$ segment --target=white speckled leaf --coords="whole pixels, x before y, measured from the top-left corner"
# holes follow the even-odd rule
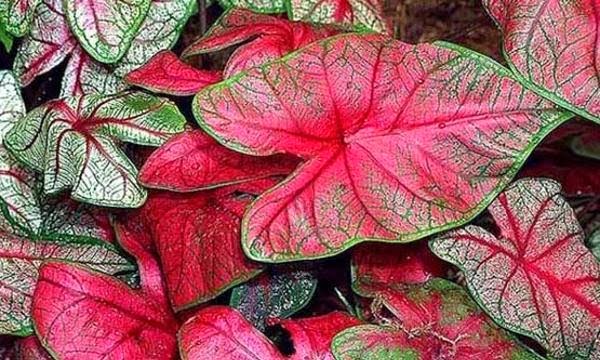
[[[125,54],[148,12],[151,0],[64,0],[66,16],[71,29],[87,52],[96,60],[107,63],[113,63],[117,61]]]
[[[5,30],[18,37],[24,36],[29,30],[34,14],[36,8],[40,2],[40,0],[0,0],[0,20],[4,25]]]
[[[286,7],[285,0],[218,0],[219,4],[226,9],[237,7],[238,8],[243,8],[251,10],[258,13],[280,13],[286,11]]]
[[[573,210],[560,194],[560,184],[548,179],[523,179],[512,184],[488,208],[500,230],[498,237],[478,226],[468,226],[462,229],[451,231],[431,241],[430,246],[439,257],[460,267],[465,274],[469,290],[483,309],[505,328],[532,337],[545,347],[553,358],[586,359],[600,358],[600,264],[583,243],[584,235]]]
[[[44,193],[51,194],[72,188],[71,195],[73,199],[101,206],[126,207],[138,207],[145,201],[146,192],[137,182],[137,170],[133,164],[119,148],[117,140],[150,146],[159,146],[173,134],[183,131],[185,119],[172,102],[142,93],[132,92],[125,92],[109,96],[93,95],[63,99],[48,103],[32,111],[25,117],[8,133],[5,141],[6,145],[18,159],[32,168],[44,174]]]

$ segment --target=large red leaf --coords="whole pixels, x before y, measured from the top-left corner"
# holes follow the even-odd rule
[[[357,246],[352,252],[352,286],[354,291],[360,294],[372,291],[378,288],[385,288],[396,285],[424,283],[434,277],[442,277],[446,274],[447,266],[432,254],[428,247],[426,242],[422,241],[409,244],[380,244],[368,243]]]
[[[141,67],[129,73],[125,79],[127,83],[141,87],[154,92],[180,96],[184,96],[193,95],[206,86],[221,81],[221,74],[216,71],[199,70],[183,62],[171,51],[162,51],[155,55],[145,64]]]
[[[236,73],[271,60],[279,58],[314,41],[330,36],[338,32],[335,28],[313,27],[304,23],[294,22],[271,16],[254,13],[248,10],[234,9],[225,13],[212,27],[206,35],[188,47],[184,52],[183,57],[221,50],[248,40],[253,40],[239,47],[230,58],[224,70],[224,77],[227,78]]]
[[[186,322],[179,330],[178,337],[181,357],[185,360],[205,360],[224,359],[247,360],[265,359],[272,360],[282,360],[286,359],[268,339],[256,329],[240,314],[234,309],[223,306],[212,306],[199,311],[197,315]]]
[[[224,147],[200,130],[192,130],[174,137],[151,155],[142,168],[139,175],[139,179],[142,184],[148,187],[180,192],[186,192],[244,182],[277,175],[286,175],[292,172],[298,163],[297,159],[288,156],[256,157],[241,154]]]
[[[493,360],[516,359],[537,359],[537,357],[517,344],[509,335],[489,320],[462,288],[455,284],[441,279],[434,279],[425,284],[409,286],[404,291],[396,290],[385,290],[372,294],[392,315],[390,319],[383,318],[385,313],[378,315],[382,324],[376,325],[359,325],[343,331],[334,338],[332,348],[337,360],[367,359],[374,360],[399,359],[422,359],[426,360],[443,359],[463,360],[480,359]]]
[[[220,142],[233,149],[253,155],[294,154],[307,160],[289,178],[257,199],[246,214],[243,224],[243,245],[248,256],[261,261],[281,261],[324,257],[338,253],[359,242],[369,240],[408,242],[468,221],[481,211],[512,178],[534,146],[550,131],[571,116],[553,109],[552,104],[522,87],[507,70],[485,57],[449,44],[412,46],[382,36],[349,34],[337,36],[308,46],[287,57],[250,70],[224,83],[204,89],[194,99],[194,111],[199,124]]]
[[[485,0],[484,4],[504,32],[504,48],[508,62],[525,84],[544,96],[576,113],[600,123],[600,51],[598,47],[598,30],[600,26],[599,5],[597,0],[564,1],[556,0]]]
[[[500,229],[500,234],[496,236],[479,227],[470,226],[444,234],[431,242],[431,248],[438,256],[457,265],[464,271],[469,289],[481,306],[500,324],[509,329],[532,337],[542,344],[555,358],[568,358],[572,357],[593,358],[600,356],[600,264],[584,244],[584,235],[572,209],[560,194],[560,184],[546,179],[524,179],[514,183],[490,205],[489,210]]]

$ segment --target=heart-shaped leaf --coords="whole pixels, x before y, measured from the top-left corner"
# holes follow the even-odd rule
[[[258,359],[281,360],[286,359],[268,339],[256,329],[240,314],[232,308],[224,306],[212,306],[201,310],[181,327],[178,333],[178,339],[181,356],[183,360],[211,360],[220,358],[225,359],[247,360]]]
[[[336,254],[359,242],[370,240],[408,242],[467,222],[484,209],[511,179],[532,149],[546,134],[571,116],[554,109],[551,103],[525,89],[500,65],[478,54],[449,44],[412,46],[382,36],[349,34],[338,36],[309,45],[287,57],[250,70],[228,81],[203,89],[194,99],[194,112],[199,124],[220,142],[235,150],[252,155],[294,154],[306,160],[289,178],[257,199],[245,215],[242,233],[245,252],[255,260],[273,262],[319,258]]]
[[[141,67],[128,74],[125,79],[129,84],[141,87],[156,93],[162,93],[179,96],[186,96],[193,95],[206,86],[221,81],[221,72],[213,71],[199,70],[183,62],[172,51],[162,51],[154,56],[145,64]]]
[[[523,179],[514,183],[491,204],[489,210],[501,232],[497,237],[480,227],[470,226],[447,233],[433,240],[430,245],[433,251],[442,258],[457,265],[464,271],[469,289],[479,304],[501,325],[511,330],[531,337],[540,342],[555,358],[592,358],[600,356],[600,264],[583,243],[584,235],[572,209],[560,194],[560,185],[552,180],[542,179]]]
[[[554,102],[582,116],[600,123],[600,68],[598,64],[598,30],[600,23],[597,0],[564,1],[554,0],[525,0],[521,1],[499,0],[484,0],[484,4],[504,33],[504,51],[511,67],[524,84]]]
[[[41,0],[0,0],[0,22],[5,26],[3,28],[15,36],[20,37],[26,34],[29,30],[36,8]]]
[[[151,0],[131,0],[127,1],[119,0],[64,0],[65,12],[70,28],[86,51],[96,60],[107,63],[113,63],[117,61],[125,54],[148,12]]]
[[[364,295],[378,289],[413,284],[425,283],[432,278],[444,276],[448,267],[432,254],[425,241],[408,244],[384,244],[370,243],[362,244],[353,249],[352,256],[352,288],[358,294]]]
[[[183,131],[185,120],[174,104],[167,100],[154,97],[143,93],[126,92],[110,96],[90,95],[59,100],[48,103],[32,111],[15,125],[5,138],[5,144],[18,159],[36,171],[44,173],[44,191],[48,194],[56,193],[72,187],[71,195],[74,199],[102,206],[131,207],[138,207],[145,201],[146,193],[136,182],[137,171],[135,167],[118,146],[116,139],[143,145],[156,146],[161,144],[174,134]]]
[[[259,330],[264,331],[270,318],[287,318],[305,307],[312,298],[317,287],[317,279],[310,271],[287,269],[282,271],[273,270],[272,273],[264,274],[249,282],[234,288],[231,295],[230,306],[235,308]]]
[[[286,11],[286,0],[218,0],[219,4],[226,9],[231,8],[239,8],[248,9],[256,13],[281,13]]]
[[[393,316],[389,319],[381,318],[382,325],[361,325],[342,331],[333,339],[332,350],[337,360],[364,359],[378,360],[389,359],[448,359],[463,360],[480,358],[493,360],[516,359],[538,359],[535,355],[519,346],[508,334],[489,321],[464,290],[455,284],[441,279],[433,279],[423,285],[411,285],[405,291],[395,290],[385,290],[372,294]]]
[[[235,184],[280,175],[286,175],[292,172],[298,163],[296,158],[285,156],[261,157],[249,156],[235,152],[224,147],[201,131],[195,130],[175,136],[151,155],[140,171],[139,180],[143,185],[148,187],[179,192],[187,192],[216,187]]]
[[[4,231],[0,231],[0,286],[3,290],[0,296],[0,333],[4,334],[23,335],[30,334],[32,330],[29,315],[30,317],[31,298],[38,279],[38,270],[44,260],[61,260],[69,262],[83,264],[103,272],[112,273],[131,269],[131,265],[112,247],[106,243],[100,242],[76,243],[63,240],[59,241],[33,241],[25,237],[18,236]]]
[[[221,50],[248,40],[253,40],[239,47],[232,55],[228,61],[223,73],[223,77],[227,78],[241,71],[281,57],[319,39],[325,38],[337,33],[337,29],[329,27],[313,27],[307,24],[290,21],[272,16],[263,15],[240,9],[235,9],[225,13],[209,30],[206,35],[189,46],[183,53],[184,57]]]
[[[361,28],[365,28],[376,32],[385,33],[391,33],[390,27],[385,18],[384,13],[384,5],[382,0],[289,0],[288,15],[291,20],[311,22],[321,24],[339,24],[350,25]]]

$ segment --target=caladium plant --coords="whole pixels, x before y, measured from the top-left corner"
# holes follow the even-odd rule
[[[15,36],[20,37],[26,34],[29,30],[36,8],[41,0],[0,0],[0,22],[5,30]]]

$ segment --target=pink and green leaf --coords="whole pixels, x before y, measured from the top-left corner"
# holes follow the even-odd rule
[[[282,13],[286,11],[286,0],[218,0],[219,4],[226,9],[235,8],[239,8],[251,10],[252,12],[259,13]]]
[[[522,347],[504,331],[491,322],[462,288],[455,284],[441,279],[433,279],[422,285],[412,285],[403,290],[385,290],[372,294],[391,315],[390,319],[380,316],[380,324],[355,326],[338,333],[332,342],[332,351],[337,360],[364,359],[380,360],[387,359],[447,359],[464,360],[477,358],[494,360],[515,359],[538,359],[536,355]]]
[[[483,309],[505,328],[531,337],[545,347],[551,356],[558,358],[578,357],[593,358],[600,354],[600,264],[584,244],[584,235],[573,210],[560,194],[560,184],[548,179],[523,179],[514,183],[492,203],[488,209],[500,230],[498,236],[476,226],[470,226],[446,233],[431,241],[430,246],[437,255],[461,268],[464,272],[469,290]]]
[[[580,115],[596,122],[600,123],[600,54],[598,48],[598,30],[600,23],[598,4],[596,0],[565,1],[553,0],[526,0],[520,1],[498,0],[484,0],[484,4],[503,32],[504,51],[510,66],[525,85],[554,102]]]
[[[4,29],[16,37],[22,37],[28,33],[36,8],[41,0],[0,0],[0,23],[4,24]]]
[[[382,36],[349,34],[338,36],[309,45],[287,57],[247,71],[224,82],[204,89],[194,99],[194,112],[198,123],[221,143],[239,152],[260,156],[286,153],[301,157],[306,161],[284,181],[258,198],[246,213],[242,226],[242,241],[246,253],[255,260],[273,262],[319,258],[336,254],[362,241],[409,242],[467,222],[483,210],[511,179],[532,150],[547,133],[572,116],[554,108],[553,104],[525,88],[513,79],[510,72],[491,60],[462,48],[445,44],[412,46]]]
[[[185,120],[173,102],[141,93],[127,92],[109,96],[90,95],[53,101],[33,110],[16,124],[6,136],[5,143],[13,155],[33,169],[44,174],[44,193],[53,194],[72,187],[71,195],[74,199],[101,206],[126,207],[138,207],[145,201],[146,192],[137,182],[137,169],[118,146],[117,140],[148,146],[159,146],[173,135],[183,131]]]
[[[132,0],[128,1],[118,0],[104,0],[100,1],[84,0],[64,0],[65,11],[66,17],[72,31],[88,54],[98,61],[105,63],[115,63],[124,55],[129,48],[148,12],[151,0]]]
[[[292,172],[298,163],[297,159],[288,156],[256,157],[241,154],[224,147],[200,130],[191,130],[176,136],[163,145],[150,156],[140,171],[139,180],[146,187],[179,192],[187,192],[235,184],[280,175],[287,175]]]

